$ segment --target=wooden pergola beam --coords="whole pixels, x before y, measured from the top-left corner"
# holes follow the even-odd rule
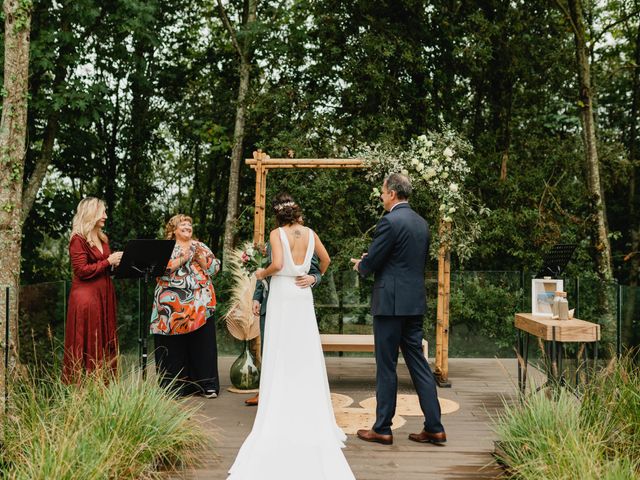
[[[259,163],[261,168],[271,169],[276,168],[362,168],[364,164],[362,159],[337,159],[331,158],[317,159],[295,158],[297,159],[287,158],[271,158],[259,151],[254,153],[253,159],[246,159],[245,163],[253,169],[257,169]],[[267,158],[257,159],[255,155],[262,155]]]
[[[266,182],[267,168],[262,165],[263,161],[268,161],[270,157],[259,150],[253,152],[253,159],[247,159],[246,162],[251,161],[256,172],[255,201],[254,224],[254,244],[260,244],[264,243],[265,220],[266,194]]]
[[[362,168],[358,165],[328,165],[306,164],[281,164],[276,166],[272,165],[262,165],[262,168],[268,169],[272,169],[276,168],[280,169],[303,168],[326,169],[354,168]],[[251,164],[250,168],[255,169],[256,167]]]
[[[438,284],[436,330],[436,344],[435,367],[434,372],[438,383],[440,387],[450,387],[451,384],[448,379],[449,335],[449,327],[450,317],[449,313],[450,299],[450,250],[446,244],[442,243],[439,248],[438,261]],[[443,222],[439,225],[439,232],[442,237],[450,234],[452,224]]]

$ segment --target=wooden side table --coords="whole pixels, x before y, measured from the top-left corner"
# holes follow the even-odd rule
[[[548,380],[560,380],[562,369],[562,344],[570,342],[585,343],[584,354],[584,360],[586,365],[587,357],[586,343],[593,343],[593,361],[597,363],[598,351],[598,342],[601,336],[600,325],[590,322],[574,318],[569,320],[554,320],[549,317],[535,316],[530,313],[515,313],[515,326],[517,330],[517,351],[519,356],[518,363],[518,385],[521,392],[525,393],[528,362],[529,340],[531,335],[538,337],[544,342],[551,342],[550,364],[547,369]],[[523,360],[522,365],[519,358]]]

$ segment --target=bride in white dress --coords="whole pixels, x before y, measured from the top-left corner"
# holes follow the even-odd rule
[[[346,436],[336,424],[330,394],[324,358],[317,325],[311,289],[298,287],[295,282],[297,277],[308,273],[314,250],[320,260],[320,271],[324,274],[330,262],[328,254],[316,233],[303,225],[300,209],[288,195],[280,193],[274,202],[274,209],[279,227],[270,233],[272,264],[255,274],[260,279],[271,276],[267,307],[258,410],[252,430],[242,446],[230,471],[228,480],[348,480],[355,479],[342,451]]]

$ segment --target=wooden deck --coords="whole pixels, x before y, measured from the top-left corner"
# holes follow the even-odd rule
[[[364,442],[349,434],[345,453],[357,480],[394,480],[489,479],[498,478],[502,471],[496,465],[491,454],[495,437],[490,424],[490,416],[501,408],[503,397],[512,398],[516,391],[516,361],[512,359],[450,359],[450,377],[452,389],[439,389],[439,396],[460,403],[460,410],[442,417],[449,441],[445,447],[418,444],[408,440],[407,434],[422,430],[422,420],[418,417],[406,417],[406,424],[394,432],[394,446],[387,446]],[[243,402],[247,395],[230,393],[225,390],[230,384],[228,373],[233,358],[224,357],[219,360],[223,387],[222,395],[216,399],[195,398],[189,401],[201,406],[201,413],[213,435],[213,453],[206,454],[199,468],[167,474],[165,478],[187,480],[210,480],[225,479],[240,446],[251,429],[256,409],[244,406]],[[331,357],[326,360],[332,392],[348,395],[357,403],[375,394],[375,364],[373,358]],[[399,393],[414,393],[406,367],[402,364],[398,366],[399,380]],[[304,402],[304,392],[300,392],[299,402]]]

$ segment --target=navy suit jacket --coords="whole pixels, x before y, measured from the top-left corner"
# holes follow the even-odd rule
[[[392,211],[383,216],[376,226],[373,240],[366,255],[359,264],[359,274],[364,277],[374,273],[374,284],[371,302],[371,313],[375,316],[405,316],[424,315],[426,308],[425,269],[428,256],[430,236],[428,223],[406,203],[396,204]]]

